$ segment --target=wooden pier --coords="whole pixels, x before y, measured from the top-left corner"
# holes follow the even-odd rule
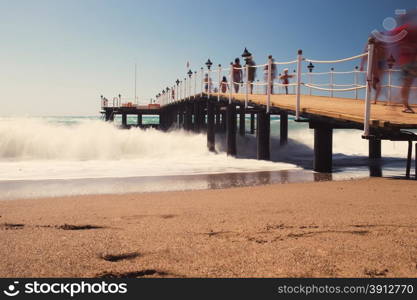
[[[271,95],[269,112],[267,113],[265,95],[248,95],[248,108],[245,108],[245,94],[234,94],[229,102],[229,94],[215,95],[200,94],[168,104],[156,109],[150,109],[130,107],[105,107],[102,112],[108,122],[114,120],[114,115],[122,115],[122,126],[127,127],[127,115],[138,115],[138,121],[137,126],[143,126],[141,120],[143,115],[158,115],[160,119],[158,128],[162,130],[177,128],[195,132],[206,132],[208,150],[214,151],[216,133],[226,132],[227,155],[236,156],[239,152],[236,141],[237,135],[256,134],[257,140],[257,159],[270,160],[270,136],[271,132],[270,123],[270,115],[276,115],[280,116],[280,145],[286,145],[288,138],[288,115],[295,115],[296,106],[295,95]],[[364,101],[360,100],[303,95],[299,122],[308,122],[310,128],[314,130],[314,158],[313,167],[315,171],[328,173],[332,171],[332,137],[334,129],[357,129],[362,130],[364,121],[363,113]],[[409,129],[417,129],[417,114],[403,114],[401,106],[389,106],[382,103],[372,104],[371,122],[370,127],[372,134],[369,138],[369,159],[376,160],[381,158],[381,140],[408,141],[411,150],[413,141],[417,140],[417,136],[404,130]],[[250,115],[250,127],[248,132],[245,127],[246,115]],[[407,163],[407,175],[410,175],[410,163]],[[411,160],[410,149],[407,157]]]

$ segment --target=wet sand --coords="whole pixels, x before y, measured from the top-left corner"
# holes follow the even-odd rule
[[[222,189],[116,195],[100,195],[0,201],[0,277],[6,277],[383,277],[417,277],[417,197],[415,181],[377,178],[356,180],[281,184]]]
[[[340,180],[367,177],[369,172],[366,168],[356,168],[352,171],[337,172],[330,174],[322,173],[318,173],[308,170],[291,170],[235,173],[190,175],[162,176],[133,177],[123,178],[99,178],[43,180],[20,180],[0,181],[0,200],[10,200],[28,198],[37,198],[71,196],[99,194],[115,194],[159,192],[212,189],[221,189],[233,187],[253,186],[280,183],[308,182],[315,181]]]

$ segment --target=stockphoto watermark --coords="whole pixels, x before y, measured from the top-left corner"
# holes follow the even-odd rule
[[[48,294],[67,295],[73,297],[79,294],[126,294],[128,290],[127,287],[127,283],[108,283],[104,281],[91,283],[86,281],[68,283],[60,282],[40,282],[35,280],[31,282],[20,283],[19,281],[14,281],[8,285],[6,289],[3,290],[4,296],[13,297],[23,294],[30,295]]]
[[[387,35],[375,29],[375,30],[372,31],[372,35],[379,41],[387,44],[392,43],[396,43],[404,39],[408,32],[404,29],[393,35]],[[395,29],[398,25],[397,21],[395,18],[391,17],[387,17],[383,20],[382,25],[385,31],[389,32]],[[400,17],[405,16],[407,15],[407,11],[404,9],[396,9],[395,12],[396,18]]]

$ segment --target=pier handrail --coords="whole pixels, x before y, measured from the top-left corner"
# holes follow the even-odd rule
[[[200,72],[189,71],[189,78],[185,78],[171,88],[174,92],[174,96],[164,91],[158,95],[157,99],[161,106],[178,101],[195,99],[198,94],[201,98],[204,94],[209,98],[214,95],[219,102],[223,95],[231,104],[235,93],[244,94],[244,106],[248,108],[249,95],[253,93],[265,95],[265,110],[270,113],[271,101],[271,95],[278,93],[272,91],[275,86],[279,93],[287,92],[290,87],[295,97],[295,119],[299,121],[302,108],[302,94],[312,95],[313,91],[319,91],[321,96],[324,92],[328,92],[331,98],[335,93],[348,92],[354,92],[354,99],[362,98],[364,102],[364,113],[363,136],[368,138],[371,113],[372,62],[374,45],[372,40],[369,40],[367,51],[356,55],[340,59],[326,60],[314,59],[307,57],[303,57],[303,52],[299,50],[294,60],[274,60],[270,55],[265,63],[250,65],[246,64],[235,68],[232,62],[229,67],[223,67],[219,64],[217,68],[211,68],[212,63],[209,59],[206,64],[207,68],[201,67]],[[359,70],[357,66],[352,70],[337,70],[331,65],[355,61],[359,59],[367,59],[366,70]],[[388,89],[387,102],[391,104],[391,90],[401,88],[401,87],[392,83],[392,74],[400,72],[391,66],[382,72],[388,73],[388,83],[380,86]],[[290,73],[287,68],[288,76],[294,80],[288,83],[275,82],[275,80],[282,80],[281,72],[278,76],[277,66],[294,66],[294,71]],[[330,72],[312,72],[314,68],[313,63],[322,65],[331,64]],[[233,73],[237,70],[242,72],[241,81],[237,80]],[[337,82],[338,76],[345,76],[342,78],[349,78],[347,82]],[[258,78],[264,76],[263,80],[257,80],[251,72],[254,68]],[[328,76],[325,82],[320,82],[320,78],[312,80],[319,76]],[[305,62],[309,72],[301,72]],[[359,94],[360,90],[365,90],[363,99]],[[227,83],[223,82],[222,76],[226,77]],[[350,82],[349,74],[354,79]],[[410,88],[417,89],[417,85]],[[252,74],[250,79],[248,74]]]
[[[161,106],[177,101],[194,98],[197,93],[201,96],[205,93],[209,99],[214,94],[219,102],[222,93],[222,73],[228,79],[226,92],[230,104],[232,101],[235,87],[243,86],[245,89],[245,109],[248,105],[249,90],[253,93],[253,87],[266,87],[266,112],[270,113],[272,87],[286,88],[293,87],[296,98],[295,120],[300,120],[302,87],[308,88],[311,96],[313,90],[330,92],[330,96],[333,97],[334,92],[344,92],[355,91],[355,99],[358,99],[358,90],[366,89],[365,96],[365,109],[364,132],[365,137],[369,134],[369,126],[370,110],[370,97],[369,84],[359,84],[358,74],[367,74],[367,79],[371,70],[361,71],[357,70],[341,71],[334,71],[334,67],[328,72],[321,72],[313,73],[309,65],[308,67],[310,72],[302,73],[302,67],[303,63],[330,64],[342,63],[368,57],[370,51],[349,57],[335,60],[321,60],[302,57],[302,50],[298,50],[297,55],[295,60],[285,61],[274,61],[270,55],[265,64],[247,65],[240,67],[234,67],[232,62],[228,68],[224,68],[219,64],[217,69],[212,69],[210,60],[206,63],[207,67],[207,72],[201,67],[200,77],[201,87],[199,92],[197,92],[197,81],[198,72],[188,71],[189,77],[180,82],[176,89],[173,85],[175,96],[171,97],[168,92],[163,92],[159,95],[158,100]],[[289,75],[296,81],[288,84],[274,82],[275,79],[280,77],[272,74],[273,66],[282,66],[284,65],[295,65],[295,71]],[[259,82],[253,81],[249,82],[248,74],[250,68],[263,69],[265,77],[263,81]],[[338,84],[334,82],[334,75],[339,75],[354,74],[354,82],[347,84]],[[330,82],[325,84],[321,83],[313,83],[312,76],[330,75]],[[244,81],[238,82],[234,80],[233,70],[241,70],[243,74]],[[302,76],[308,76],[310,82],[303,82]],[[213,81],[212,74],[217,74],[217,81]],[[194,80],[194,94],[192,94],[192,84]]]

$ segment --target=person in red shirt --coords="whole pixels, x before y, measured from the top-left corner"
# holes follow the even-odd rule
[[[223,76],[221,83],[221,91],[222,93],[226,93],[228,86],[227,80],[225,76]]]
[[[288,95],[288,86],[287,86],[289,83],[289,79],[295,76],[293,75],[288,74],[288,68],[285,68],[283,71],[284,74],[280,76],[280,79],[285,86],[285,90],[287,95]]]
[[[381,92],[382,87],[381,82],[384,75],[385,68],[387,57],[387,50],[388,46],[385,42],[374,38],[374,50],[372,70],[372,87],[375,91],[375,97],[373,102],[375,105],[377,101]],[[361,62],[360,69],[362,72],[365,64],[367,60],[367,57],[363,57]],[[368,44],[367,43],[365,51],[367,51]]]
[[[408,103],[409,100],[410,88],[417,76],[417,17],[415,11],[414,13],[406,15],[402,17],[403,24],[392,30],[388,33],[391,38],[401,37],[398,41],[394,41],[391,43],[393,49],[398,57],[398,65],[400,66],[402,73],[402,80],[401,97],[404,108],[403,112],[408,113],[415,113]]]
[[[233,84],[235,92],[236,93],[240,92],[239,91],[239,85],[242,81],[242,65],[241,67],[239,58],[236,58],[234,64],[232,65],[233,67]]]

